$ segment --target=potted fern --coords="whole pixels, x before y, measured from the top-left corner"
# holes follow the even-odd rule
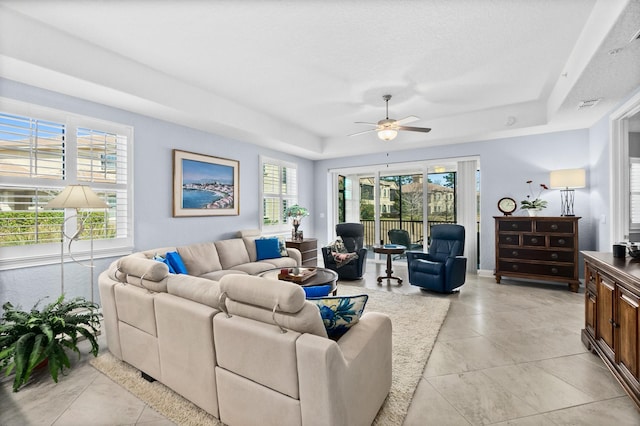
[[[97,356],[99,348],[97,340],[101,315],[97,305],[82,298],[75,298],[65,302],[63,294],[54,302],[38,310],[39,301],[30,311],[23,311],[8,302],[2,305],[4,312],[0,322],[0,372],[4,371],[7,376],[14,372],[13,391],[17,392],[28,380],[34,369],[41,364],[47,363],[49,372],[54,381],[58,383],[58,374],[71,366],[66,350],[70,350],[77,353],[79,359],[81,354],[77,346],[80,337],[84,337],[90,342],[92,355]]]

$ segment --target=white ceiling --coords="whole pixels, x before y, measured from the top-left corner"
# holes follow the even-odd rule
[[[0,73],[2,77],[281,150],[312,159],[318,159],[577,128],[590,127],[635,88],[640,87],[640,40],[630,41],[640,27],[640,0],[464,0],[380,1],[376,0],[248,1],[118,1],[0,0]],[[383,143],[374,133],[350,137],[346,135],[367,129],[354,121],[376,122],[385,116],[382,94],[393,94],[389,107],[390,117],[420,116],[411,126],[432,127],[430,134],[401,132],[395,140]],[[603,98],[594,108],[577,110],[579,101]]]

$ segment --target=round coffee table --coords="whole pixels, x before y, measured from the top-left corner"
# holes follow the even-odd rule
[[[331,285],[331,294],[336,295],[337,293],[337,286],[338,274],[334,271],[326,268],[314,267],[316,274],[299,284],[303,287],[319,286],[326,285]],[[282,268],[275,268],[257,274],[257,276],[277,280]],[[308,270],[312,268],[304,268]],[[287,279],[282,281],[288,281]]]
[[[394,244],[390,244],[388,245],[374,245],[373,248],[374,253],[387,254],[386,269],[386,276],[379,276],[377,279],[378,284],[380,284],[384,278],[388,280],[394,279],[397,281],[400,286],[402,283],[402,279],[398,277],[393,276],[392,263],[392,255],[400,254],[404,253],[407,248],[406,246]]]

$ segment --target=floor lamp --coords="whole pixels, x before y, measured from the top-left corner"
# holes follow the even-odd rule
[[[550,176],[550,188],[561,189],[561,216],[574,216],[574,197],[576,188],[584,188],[586,185],[586,174],[585,169],[564,169],[562,170],[551,171]]]
[[[88,265],[77,260],[73,255],[71,249],[72,242],[79,238],[84,229],[84,223],[88,217],[82,221],[73,235],[69,236],[65,231],[65,225],[70,219],[79,217],[79,209],[86,209],[108,208],[110,206],[106,203],[86,185],[69,185],[57,196],[48,203],[44,208],[51,209],[61,209],[72,208],[76,209],[76,215],[68,218],[64,220],[61,226],[61,294],[64,294],[64,248],[65,238],[68,239],[68,249],[69,255],[73,261],[81,265],[91,268],[91,302],[94,303],[93,250],[93,225],[90,229],[90,261]]]

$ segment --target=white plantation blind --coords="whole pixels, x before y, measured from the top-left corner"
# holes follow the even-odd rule
[[[65,124],[5,113],[0,112],[0,175],[5,176],[29,178],[58,179],[64,179],[65,145]]]
[[[290,206],[297,203],[298,192],[297,165],[279,160],[271,159],[265,157],[261,157],[261,178],[262,200],[262,231],[280,231],[288,228],[284,211]]]
[[[80,240],[89,240],[92,231],[96,251],[107,256],[129,251],[133,244],[131,194],[130,188],[132,173],[128,158],[131,148],[133,131],[130,127],[49,109],[0,99],[0,269],[40,264],[39,260],[49,262],[53,253],[60,253],[61,223],[67,219],[64,226],[77,227],[79,220],[87,219],[84,233],[80,235]],[[77,183],[87,185],[110,206],[106,209],[80,212],[79,218],[74,217],[75,210],[44,209],[45,205],[65,187]],[[80,251],[84,248],[82,241],[77,246]]]
[[[630,229],[640,229],[640,158],[630,158],[630,223]]]

